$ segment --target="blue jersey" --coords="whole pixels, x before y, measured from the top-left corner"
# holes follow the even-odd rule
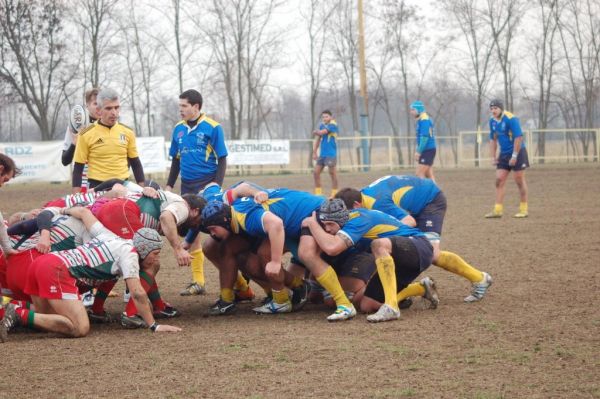
[[[203,114],[194,127],[190,127],[186,121],[182,121],[177,124],[173,130],[169,156],[180,159],[181,176],[182,180],[191,181],[206,178],[215,175],[217,170],[217,159],[228,155],[224,139],[224,134],[221,125]]]
[[[416,152],[421,153],[426,150],[435,149],[436,147],[434,132],[434,126],[433,122],[428,115],[423,111],[419,116],[415,123],[415,127],[417,140],[417,148]]]
[[[377,180],[361,190],[362,206],[368,209],[378,210],[384,212],[393,216],[400,220],[409,214],[412,215],[418,215],[438,194],[441,190],[432,180],[406,175],[400,176],[385,176]]]
[[[490,140],[494,140],[497,139],[500,146],[500,151],[501,155],[510,155],[514,149],[514,141],[517,137],[521,137],[523,136],[520,124],[519,119],[510,112],[504,111],[499,121],[492,117],[489,122],[490,132]],[[524,139],[521,143],[521,148],[525,148]]]
[[[321,136],[320,153],[321,157],[337,157],[337,147],[336,140],[338,133],[338,128],[337,124],[335,120],[331,120],[329,124],[320,123],[319,130],[327,129],[327,133]]]
[[[409,237],[413,236],[418,237],[425,237],[425,234],[419,230],[406,225],[402,223],[397,219],[383,212],[358,208],[350,212],[349,220],[338,233],[347,237],[354,245],[358,245],[362,248],[367,249],[371,242],[378,238],[391,237],[398,236]]]
[[[286,239],[299,239],[302,221],[307,217],[311,216],[313,211],[317,211],[325,200],[322,196],[313,195],[305,192],[280,188],[268,191],[269,198],[264,204],[256,204],[252,198],[243,198],[234,202],[232,206],[232,223],[233,231],[239,233],[241,229],[252,236],[266,236],[263,224],[263,218],[266,212],[270,212],[282,219],[286,236]]]

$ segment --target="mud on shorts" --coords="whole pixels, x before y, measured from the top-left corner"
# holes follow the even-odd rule
[[[431,239],[437,237],[438,241],[442,233],[443,222],[447,208],[447,201],[444,193],[440,191],[432,201],[417,215],[413,215],[416,222],[416,228],[417,228],[424,233]]]
[[[395,265],[395,272],[398,292],[405,288],[411,283],[425,270],[430,266],[433,255],[433,249],[427,238],[423,237],[397,237],[389,237],[392,243],[392,255]],[[364,295],[377,301],[381,302],[385,302],[385,297],[382,284],[378,274],[376,273],[367,285]]]
[[[317,165],[325,167],[325,166],[330,167],[335,167],[337,164],[337,158],[335,157],[323,157],[323,156],[317,158],[316,163]]]
[[[366,283],[371,277],[376,270],[375,259],[372,253],[356,250],[351,248],[336,256],[330,256],[324,253],[321,254],[321,258],[327,263],[332,266],[339,277],[349,277],[359,279]]]
[[[25,290],[27,294],[47,299],[70,300],[79,300],[79,292],[77,286],[77,281],[70,273],[67,267],[60,258],[52,254],[46,254],[33,261],[29,268]]]
[[[420,155],[419,160],[418,158],[418,163],[422,165],[432,166],[433,165],[436,154],[436,149],[434,148],[432,149],[424,150]]]
[[[191,180],[187,180],[181,179],[181,195],[190,194],[198,194],[201,190],[205,188],[205,186],[214,181],[216,175],[211,175],[199,179]]]
[[[509,161],[511,160],[512,154],[501,155],[498,159],[497,169],[502,169],[510,171],[520,171],[530,167],[529,166],[528,154],[526,148],[521,148],[517,156],[516,162],[514,166],[509,166]]]

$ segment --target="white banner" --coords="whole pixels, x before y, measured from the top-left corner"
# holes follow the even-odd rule
[[[2,143],[0,143],[0,151],[14,160],[17,166],[23,172],[20,176],[10,181],[15,183],[24,182],[56,182],[71,181],[71,175],[70,168],[62,165],[61,160],[63,141],[49,141],[47,142]]]
[[[165,142],[164,137],[137,137],[136,140],[137,147],[140,159],[142,163],[145,173],[161,173],[165,172],[167,165],[164,149],[165,147]]]
[[[233,140],[227,142],[228,154],[227,161],[228,165],[281,165],[290,163],[290,144],[288,140]]]

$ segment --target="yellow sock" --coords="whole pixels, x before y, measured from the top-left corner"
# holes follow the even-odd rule
[[[243,277],[242,273],[238,272],[237,280],[236,281],[234,286],[234,290],[243,291],[245,291],[249,288],[247,280]]]
[[[206,285],[205,284],[204,269],[204,254],[201,248],[191,252],[190,254],[193,258],[191,264],[192,277],[192,281],[202,286]]]
[[[232,289],[228,288],[221,288],[220,296],[223,301],[229,302],[233,302],[235,298],[234,292]]]
[[[281,290],[272,290],[272,296],[275,303],[281,304],[285,303],[289,301],[289,295],[288,290],[285,288]]]
[[[385,299],[385,303],[395,309],[398,309],[397,292],[397,286],[394,260],[390,255],[376,259],[377,271],[384,290]]]
[[[452,252],[446,251],[441,251],[437,261],[433,264],[450,272],[461,276],[467,279],[473,283],[482,281],[484,277],[483,273],[467,263],[458,255]]]
[[[351,307],[352,305],[350,301],[347,297],[342,288],[335,271],[331,266],[328,266],[324,273],[320,276],[316,277],[317,280],[322,287],[330,293],[336,304],[336,306],[342,305],[344,306]]]
[[[397,294],[397,301],[398,303],[407,298],[412,297],[416,297],[425,295],[425,290],[424,286],[420,283],[411,283]]]
[[[292,281],[290,284],[290,288],[295,288],[300,287],[303,283],[304,280],[302,278],[295,276],[294,276]]]
[[[495,204],[494,207],[494,213],[502,214],[503,212],[503,204]]]
[[[332,189],[331,192],[331,196],[332,198],[337,194],[338,190],[336,189]]]
[[[528,213],[528,203],[526,202],[520,202],[520,206],[519,207],[520,213]]]
[[[4,305],[8,304],[11,300],[11,298],[9,297],[3,296],[1,297],[0,306],[3,305]],[[2,256],[1,254],[0,256]]]
[[[320,187],[315,187],[314,191],[315,195],[322,195],[322,188]]]

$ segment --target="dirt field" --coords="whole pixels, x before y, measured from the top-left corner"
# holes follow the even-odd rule
[[[596,166],[537,167],[528,172],[531,196],[529,219],[519,221],[510,217],[519,207],[515,183],[509,182],[503,220],[484,220],[482,215],[490,210],[494,200],[493,169],[437,171],[438,181],[448,197],[449,205],[442,244],[494,277],[494,285],[482,303],[466,304],[461,300],[470,290],[469,282],[434,267],[425,272],[436,280],[442,301],[437,310],[422,309],[416,304],[396,322],[370,325],[362,314],[349,323],[329,324],[324,320],[330,310],[310,304],[300,313],[270,317],[253,315],[250,304],[241,306],[236,316],[204,319],[202,315],[218,294],[218,280],[213,266],[206,264],[208,296],[181,298],[177,293],[189,281],[189,270],[177,268],[167,244],[158,281],[164,298],[184,313],[172,323],[184,328],[180,334],[168,335],[121,329],[118,325],[94,326],[89,338],[70,340],[43,333],[15,333],[0,348],[3,371],[0,381],[0,398],[281,398],[285,397],[428,398],[600,398],[600,169]],[[67,190],[65,185],[4,186],[0,191],[0,208],[5,213],[37,206]],[[261,185],[311,189],[310,176],[287,175],[252,178]],[[341,174],[341,185],[363,186],[384,173]],[[107,306],[112,313],[122,311],[122,300],[109,299]]]

